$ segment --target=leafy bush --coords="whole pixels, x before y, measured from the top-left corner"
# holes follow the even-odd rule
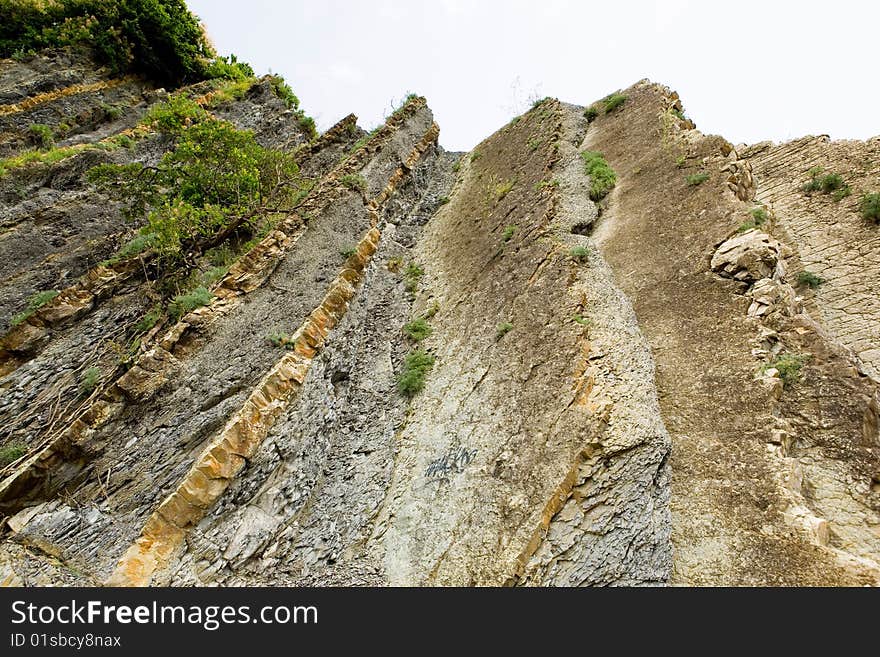
[[[842,187],[836,190],[832,193],[832,197],[835,202],[838,202],[847,197],[851,195],[851,188],[847,185],[843,185]]]
[[[166,101],[150,108],[143,119],[142,124],[153,126],[160,131],[174,135],[180,132],[185,126],[205,120],[208,116],[206,111],[193,100],[180,94],[174,94]]]
[[[570,250],[569,254],[571,258],[577,261],[583,262],[587,259],[589,255],[589,251],[586,247],[582,246],[576,246]]]
[[[350,247],[340,251],[340,255],[347,259],[357,253],[357,249],[354,247]]]
[[[825,280],[811,272],[804,270],[798,274],[797,280],[799,284],[807,286],[814,289],[819,287]]]
[[[600,113],[598,109],[593,104],[585,109],[583,114],[586,119],[590,123],[596,119]]]
[[[880,193],[870,193],[863,196],[860,202],[860,212],[862,217],[867,220],[880,224]]]
[[[183,316],[194,309],[210,304],[213,295],[204,287],[200,286],[190,292],[178,295],[174,297],[168,306],[168,311],[169,315],[174,321],[178,321]]]
[[[28,129],[28,137],[31,142],[40,149],[45,150],[51,149],[54,145],[55,141],[53,131],[48,125],[40,124],[31,124]]]
[[[757,226],[765,223],[769,219],[769,215],[763,207],[756,207],[751,210],[750,213]]]
[[[609,114],[624,104],[628,98],[625,94],[614,93],[603,99],[604,105],[604,113]]]
[[[79,392],[81,396],[88,396],[94,391],[98,384],[102,375],[101,370],[97,367],[90,367],[84,371],[80,378],[79,385]]]
[[[507,225],[502,233],[502,242],[509,242],[513,237],[516,231],[516,225]]]
[[[424,388],[424,383],[428,373],[432,368],[435,362],[434,356],[420,349],[409,353],[405,358],[402,370],[397,379],[397,387],[399,392],[406,397],[412,397]]]
[[[762,372],[766,372],[769,369],[775,369],[779,372],[779,376],[783,383],[783,387],[789,387],[801,380],[801,370],[808,357],[797,354],[786,353],[779,356],[762,367]]]
[[[40,291],[32,296],[28,299],[28,304],[25,311],[16,315],[11,319],[10,324],[16,326],[24,322],[38,310],[60,294],[57,290]]]
[[[17,460],[26,454],[28,450],[24,444],[16,442],[13,442],[0,448],[0,468],[3,468]]]
[[[424,318],[418,318],[407,323],[403,328],[404,333],[411,339],[415,341],[420,341],[429,337],[432,332],[432,328]]]
[[[156,121],[166,126],[176,138],[176,147],[164,155],[154,168],[138,163],[119,165],[102,164],[88,172],[88,178],[127,204],[126,212],[131,217],[146,217],[145,235],[153,235],[150,243],[165,266],[191,260],[191,256],[218,245],[256,216],[266,212],[285,212],[294,201],[302,182],[297,164],[290,154],[260,146],[251,132],[240,130],[223,121],[208,119],[186,126],[180,117],[191,116],[186,104],[172,105],[154,115]]]
[[[205,60],[212,52],[197,19],[187,8],[184,0],[56,0],[49,2],[34,0],[0,0],[0,57],[51,47],[86,46],[92,49],[99,60],[117,73],[129,71],[138,72],[163,85],[174,86],[203,79],[206,71]]]
[[[594,201],[598,201],[605,197],[611,189],[615,186],[617,178],[615,173],[604,158],[601,153],[593,151],[583,151],[580,156],[583,159],[586,173],[591,178],[591,186],[589,194],[590,198]]]
[[[499,324],[496,330],[496,340],[499,340],[505,336],[509,332],[513,329],[513,324],[508,322],[504,322]]]
[[[709,179],[709,173],[705,172],[701,172],[690,175],[686,177],[686,181],[689,186],[697,186],[701,184]]]
[[[205,77],[209,79],[224,79],[234,81],[248,80],[254,77],[254,71],[252,67],[245,62],[239,62],[236,55],[232,54],[228,57],[222,56],[215,57],[207,66],[205,73]]]

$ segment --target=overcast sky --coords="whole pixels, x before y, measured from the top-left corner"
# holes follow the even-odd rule
[[[737,2],[523,0],[292,0],[188,0],[221,53],[235,53],[261,73],[282,73],[322,130],[350,112],[357,113],[361,127],[372,128],[410,91],[426,96],[441,128],[441,144],[449,150],[468,150],[528,107],[535,97],[551,96],[584,105],[646,77],[679,91],[687,113],[703,132],[722,134],[732,142],[780,141],[808,134],[829,134],[834,138],[866,138],[880,134],[880,86],[877,82],[880,3],[851,0],[785,2],[741,0]]]

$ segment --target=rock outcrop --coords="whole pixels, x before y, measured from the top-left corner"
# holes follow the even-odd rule
[[[781,145],[737,146],[695,130],[676,93],[644,80],[623,91],[624,103],[589,120],[582,107],[547,98],[465,154],[445,152],[427,100],[413,95],[370,134],[350,115],[313,140],[267,78],[229,89],[209,81],[176,91],[275,150],[292,153],[309,184],[301,196],[249,241],[237,241],[203,303],[171,317],[150,249],[134,257],[113,257],[138,227],[84,177],[96,164],[156,163],[174,144],[142,119],[169,94],[133,77],[112,77],[84,55],[63,51],[0,63],[0,453],[0,583],[7,585],[871,585],[880,583],[880,354],[877,228],[859,217],[857,198],[871,191],[880,162],[875,144],[811,138]],[[29,155],[29,125],[59,126],[70,114],[78,118],[53,151]],[[847,173],[848,197],[803,191],[815,166]],[[597,152],[616,174],[616,186],[599,194],[580,155]],[[133,341],[132,325],[152,316]]]

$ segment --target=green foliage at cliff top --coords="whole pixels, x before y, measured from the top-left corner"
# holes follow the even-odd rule
[[[115,73],[132,72],[140,73],[163,85],[174,86],[216,76],[236,75],[229,69],[237,64],[226,61],[209,69],[214,54],[197,19],[181,0],[0,0],[0,57],[21,56],[40,49],[69,46],[89,46],[100,62],[109,66]]]

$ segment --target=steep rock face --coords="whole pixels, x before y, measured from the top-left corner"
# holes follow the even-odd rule
[[[24,453],[0,470],[0,582],[16,585],[452,585],[875,584],[880,576],[880,454],[871,267],[875,229],[856,218],[856,197],[872,189],[873,145],[814,141],[738,148],[695,130],[670,90],[644,81],[623,92],[625,104],[588,122],[581,107],[546,99],[462,156],[439,148],[439,129],[424,98],[411,97],[371,134],[350,115],[310,143],[267,79],[220,103],[210,82],[182,90],[217,116],[249,130],[266,146],[294,151],[311,190],[236,258],[211,288],[211,302],[140,336],[134,357],[120,365],[117,340],[156,303],[147,271],[136,261],[98,264],[132,233],[115,206],[84,182],[83,174],[98,162],[157,162],[170,144],[136,125],[164,93],[134,79],[112,80],[81,56],[63,52],[0,64],[2,147],[14,155],[27,145],[27,126],[73,110],[99,118],[70,133],[71,154],[55,162],[16,163],[0,175],[3,322],[40,289],[62,293],[4,335],[0,355],[0,447],[25,446]],[[862,157],[864,177],[852,176],[853,197],[832,208],[830,198],[800,191],[818,152],[839,168]],[[600,152],[617,173],[617,187],[600,202],[579,153]],[[83,395],[78,382],[91,366],[105,373],[92,393]],[[827,279],[814,293],[796,281],[805,267]],[[129,105],[123,115],[88,113],[125,97]],[[136,135],[131,148],[109,147],[118,134]],[[838,259],[856,259],[864,270],[836,269]],[[759,200],[766,214],[744,226]]]

